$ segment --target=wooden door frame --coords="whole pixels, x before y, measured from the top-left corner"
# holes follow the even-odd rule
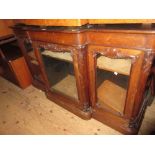
[[[39,50],[42,46],[44,49],[53,51],[58,52],[62,52],[66,51],[70,53],[73,59],[74,72],[75,74],[76,84],[78,95],[78,104],[79,104],[81,108],[82,106],[84,111],[87,111],[89,107],[89,99],[87,86],[86,79],[87,74],[86,73],[86,66],[84,61],[86,58],[85,46],[84,48],[78,48],[66,45],[56,44],[51,43],[51,42],[33,41],[32,40],[33,49],[34,47],[35,54],[38,60],[41,70],[45,83],[46,87],[46,91],[50,91],[50,86],[47,75],[45,69],[42,59],[42,57],[39,51]],[[61,97],[61,94],[57,94],[60,95]],[[63,97],[65,96],[64,94]]]
[[[141,73],[142,66],[144,58],[144,52],[140,50],[130,49],[121,48],[107,47],[99,45],[88,45],[88,66],[89,82],[89,86],[90,98],[92,106],[92,108],[95,108],[96,106],[97,101],[96,82],[96,56],[99,54],[106,56],[110,58],[129,58],[132,60],[132,64],[130,72],[130,76],[129,80],[128,87],[125,104],[123,115],[125,118],[129,119],[131,118],[135,102],[136,96],[138,95],[137,92],[139,85],[139,81]],[[140,103],[135,103],[138,104]]]

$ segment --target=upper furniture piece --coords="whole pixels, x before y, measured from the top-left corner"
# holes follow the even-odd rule
[[[155,25],[153,24],[148,25],[142,24],[88,24],[81,26],[42,26],[23,25],[20,24],[13,27],[15,33],[18,38],[21,47],[24,52],[28,64],[32,63],[31,57],[35,58],[35,62],[38,66],[40,72],[37,77],[41,79],[47,96],[50,99],[84,119],[89,119],[92,117],[112,127],[125,134],[137,134],[147,105],[151,102],[154,94],[154,73],[153,64],[155,57]],[[32,54],[28,49],[29,43],[33,47]],[[29,65],[32,70],[31,64]]]
[[[28,25],[32,25],[49,26],[81,26],[87,24],[120,24],[129,23],[127,24],[132,23],[142,23],[144,24],[155,23],[155,19],[15,19],[17,20],[13,20],[15,24],[22,23]]]
[[[14,20],[14,23],[22,23],[28,25],[33,25],[48,26],[80,26],[84,25],[88,23],[88,20],[86,19],[18,19]]]

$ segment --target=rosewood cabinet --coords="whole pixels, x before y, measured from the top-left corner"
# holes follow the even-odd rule
[[[34,81],[37,81],[36,86],[42,83],[42,85],[48,98],[63,107],[84,119],[94,118],[104,123],[125,134],[137,134],[141,124],[146,108],[152,101],[155,94],[154,78],[155,76],[154,68],[155,52],[155,27],[151,27],[148,29],[144,29],[141,24],[135,25],[86,25],[79,27],[59,27],[51,26],[45,27],[21,25],[14,26],[13,28],[17,35],[22,49],[30,68]],[[34,48],[29,48],[29,46]]]

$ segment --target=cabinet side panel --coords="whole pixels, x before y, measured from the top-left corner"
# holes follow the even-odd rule
[[[12,67],[16,77],[18,80],[20,87],[24,89],[24,88],[28,87],[31,83],[32,82],[32,78],[29,70],[25,61],[23,57],[19,58],[15,60],[10,62],[11,66]]]

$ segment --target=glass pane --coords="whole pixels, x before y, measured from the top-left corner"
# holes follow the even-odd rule
[[[98,104],[102,107],[117,111],[118,112],[123,113],[125,102],[128,85],[130,72],[131,66],[131,59],[113,59],[103,56],[101,56],[97,58],[97,79],[96,83],[97,87],[97,96]]]
[[[55,91],[67,96],[68,96],[71,98],[78,99],[77,89],[76,85],[76,81],[74,73],[73,61],[70,53],[66,52],[54,52],[46,50],[45,50],[41,53],[42,55],[42,56],[45,68],[49,82],[51,87],[51,91]]]

